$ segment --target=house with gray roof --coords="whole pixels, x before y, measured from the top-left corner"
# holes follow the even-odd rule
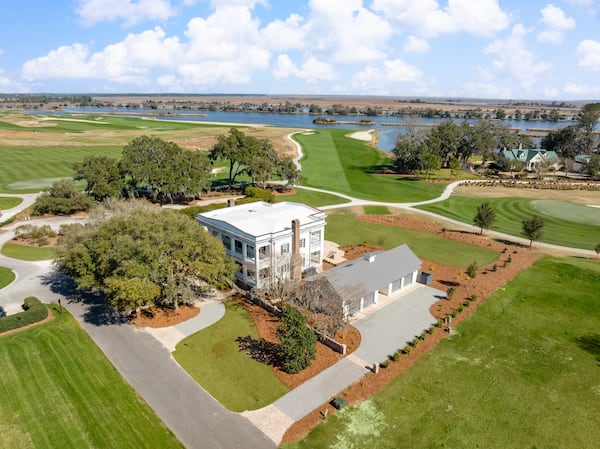
[[[560,168],[560,159],[555,151],[549,151],[542,149],[520,149],[503,150],[500,154],[500,164],[506,168],[510,167],[511,163],[515,162],[521,165],[522,169],[532,171],[542,167],[556,169]]]
[[[362,258],[356,259],[320,273],[306,282],[316,281],[321,282],[325,280],[332,290],[336,292],[342,302],[345,316],[351,316],[364,309],[377,303],[383,297],[390,297],[413,285],[417,282],[418,273],[421,266],[421,261],[405,243],[391,250],[365,254]]]

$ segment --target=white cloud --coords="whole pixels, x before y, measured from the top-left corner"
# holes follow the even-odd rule
[[[423,74],[420,69],[399,59],[384,61],[381,67],[368,66],[353,76],[351,83],[353,87],[363,92],[370,93],[380,93],[389,91],[390,84],[409,83],[418,83],[423,82]]]
[[[123,20],[125,24],[130,26],[148,20],[165,20],[175,15],[175,10],[171,5],[169,0],[79,0],[79,6],[75,9],[84,25],[90,26],[100,22],[110,22],[119,20]]]
[[[562,9],[552,4],[549,4],[540,11],[542,15],[540,22],[545,25],[545,30],[538,34],[537,39],[542,42],[557,44],[562,42],[565,32],[576,27],[574,19],[566,16]]]
[[[298,14],[291,14],[285,21],[277,20],[270,23],[264,28],[261,31],[262,38],[266,46],[273,51],[286,51],[294,49],[301,49],[305,47],[306,32],[306,28],[301,25],[303,18]]]
[[[166,38],[165,33],[160,27],[137,34],[130,34],[121,42],[107,46],[102,51],[92,54],[88,46],[78,43],[68,46],[63,46],[49,52],[48,55],[36,58],[25,63],[22,70],[23,78],[29,81],[45,79],[103,79],[123,83],[145,83],[150,70],[154,67],[170,67],[178,58],[181,53],[181,47],[178,38]]]
[[[496,56],[493,65],[497,72],[504,77],[516,79],[524,89],[528,89],[534,84],[539,74],[544,72],[551,68],[551,64],[542,61],[535,55],[526,49],[525,35],[529,33],[522,24],[518,24],[513,27],[509,36],[503,39],[496,40],[486,47],[484,51],[487,54],[491,54]]]
[[[403,50],[410,53],[426,53],[431,49],[428,42],[424,39],[419,38],[411,35],[406,40],[403,46]]]
[[[5,70],[0,69],[0,92],[11,92],[9,93],[18,92],[26,92],[30,89],[25,88],[22,84],[16,81],[5,75]]]
[[[385,58],[384,48],[386,43],[392,36],[392,28],[386,20],[363,7],[363,0],[310,0],[309,5],[311,12],[306,27],[307,42],[305,47],[329,57],[333,62],[344,63],[351,63],[368,62]]]
[[[404,51],[412,53],[425,53],[431,51],[428,42],[424,39],[418,38],[412,35],[410,35],[407,39],[403,47]]]
[[[600,70],[600,41],[590,40],[584,40],[579,43],[577,49],[578,65],[583,68],[587,69],[596,70]]]
[[[597,14],[600,9],[600,1],[596,0],[567,0],[569,4],[573,5],[573,6],[581,8],[585,10],[587,14],[594,16]]]
[[[497,0],[448,0],[447,6],[442,9],[437,0],[373,0],[373,10],[381,12],[403,28],[421,36],[432,37],[447,33],[465,32],[479,36],[490,37],[507,27],[510,21],[508,16],[500,7]]]
[[[300,68],[293,62],[287,54],[283,54],[278,56],[276,69],[273,72],[273,76],[277,79],[286,79],[293,76],[307,81],[307,82],[330,81],[337,79],[337,76],[332,65],[318,60],[314,56],[310,56],[305,60]]]
[[[564,92],[573,98],[590,99],[596,97],[600,95],[600,86],[596,85],[577,84],[577,83],[570,82],[565,84],[564,88]]]

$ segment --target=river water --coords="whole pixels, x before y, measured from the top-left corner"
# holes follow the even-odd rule
[[[262,124],[281,127],[296,128],[331,128],[356,129],[364,130],[373,129],[377,131],[379,140],[377,146],[383,150],[390,151],[394,148],[398,137],[406,128],[400,124],[414,124],[418,126],[437,124],[445,120],[440,118],[381,116],[368,117],[364,116],[349,116],[337,115],[333,116],[321,115],[273,113],[265,112],[246,112],[202,111],[183,111],[179,110],[170,115],[162,115],[156,118],[163,120],[177,120],[205,122],[218,122],[244,124]],[[158,113],[168,114],[164,111],[123,108],[68,108],[61,111],[25,111],[31,114],[60,114],[85,113],[89,114],[102,113],[121,114],[129,116],[154,116]],[[567,126],[572,122],[553,122],[504,120],[506,121],[494,121],[525,132],[535,130],[539,133],[546,133],[542,130],[558,129]],[[362,119],[368,119],[376,124],[368,126],[347,124],[327,125],[317,125],[312,122],[316,117],[328,117],[340,122],[357,122]],[[460,123],[463,119],[455,119],[455,123]],[[472,124],[477,120],[467,120]],[[388,126],[384,124],[393,124],[397,126]]]

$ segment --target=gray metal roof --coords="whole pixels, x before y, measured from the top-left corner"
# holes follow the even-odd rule
[[[319,276],[325,277],[340,294],[348,295],[357,292],[356,296],[362,296],[367,293],[380,289],[408,274],[420,269],[421,261],[408,246],[404,244],[388,251],[371,253],[359,259],[353,260],[329,270],[323,272]],[[369,256],[372,261],[368,260]]]

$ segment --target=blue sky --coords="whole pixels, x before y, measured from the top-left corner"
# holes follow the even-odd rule
[[[444,0],[53,0],[3,0],[0,34],[0,92],[111,93],[233,93],[428,96],[517,99],[600,100],[600,0]]]

